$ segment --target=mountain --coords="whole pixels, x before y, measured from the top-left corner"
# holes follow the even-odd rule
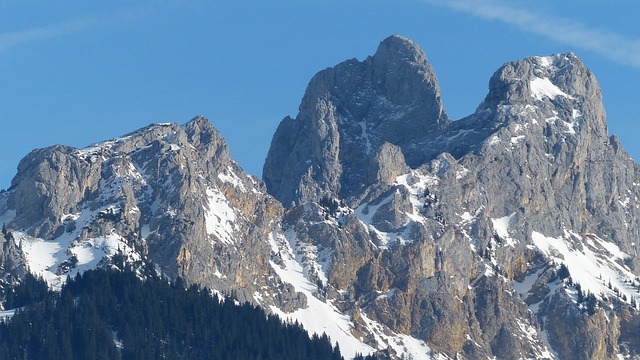
[[[227,144],[207,118],[197,117],[182,126],[175,124],[154,124],[124,136],[80,149],[60,145],[33,151],[21,161],[11,187],[0,195],[0,218],[5,232],[1,253],[4,287],[11,285],[28,270],[45,279],[53,289],[60,289],[67,278],[92,268],[111,266],[122,261],[144,275],[150,266],[171,279],[181,278],[188,284],[197,284],[224,294],[231,294],[240,302],[249,301],[271,311],[289,313],[300,308],[300,315],[312,320],[319,316],[336,320],[329,325],[317,323],[304,325],[319,334],[331,332],[333,341],[341,341],[344,354],[371,353],[373,349],[341,329],[349,329],[349,320],[330,304],[321,301],[294,286],[314,287],[295,266],[295,254],[286,242],[280,225],[284,210],[280,203],[268,194],[259,180],[246,174],[229,155]],[[291,265],[283,271],[286,262]]]
[[[224,292],[233,292],[241,301],[252,300],[255,292],[262,287],[281,287],[280,297],[270,302],[286,308],[285,302],[303,301],[290,287],[276,281],[276,275],[269,263],[271,249],[268,240],[282,212],[282,206],[267,194],[257,179],[245,174],[230,157],[226,143],[208,120],[198,116],[183,126],[172,124],[155,124],[125,136],[81,149],[59,146],[33,151],[21,161],[11,187],[4,195],[6,226],[12,229],[9,243],[19,243],[28,268],[44,277],[54,287],[59,287],[65,278],[85,269],[94,267],[120,251],[130,263],[139,265],[150,260],[169,277],[181,277],[191,283],[200,283]]]
[[[0,195],[0,220],[7,225],[0,255],[5,287],[21,278],[27,270],[43,276],[55,289],[70,275],[98,266],[115,266],[114,258],[144,273],[149,269],[249,301],[317,333],[326,332],[346,356],[377,351],[381,356],[447,359],[513,358],[608,359],[640,357],[638,295],[640,288],[638,253],[640,177],[638,166],[623,149],[617,137],[608,135],[601,91],[594,76],[573,53],[529,58],[504,64],[490,79],[488,95],[472,115],[453,122],[446,114],[434,70],[418,44],[398,35],[383,40],[374,55],[362,61],[351,59],[318,73],[310,82],[295,118],[286,117],[275,132],[264,166],[263,182],[244,173],[229,155],[227,145],[209,121],[199,116],[184,125],[156,124],[119,138],[82,149],[59,146],[32,151],[20,164],[10,189]]]

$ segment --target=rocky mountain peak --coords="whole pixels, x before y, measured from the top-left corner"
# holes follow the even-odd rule
[[[507,62],[491,77],[488,94],[475,113],[455,122],[449,121],[441,107],[436,77],[423,52],[411,41],[396,35],[383,40],[375,54],[364,61],[350,60],[319,73],[311,81],[297,117],[284,119],[274,137],[263,174],[268,190],[287,206],[293,204],[286,221],[300,239],[318,247],[330,247],[335,250],[327,278],[337,288],[343,289],[353,282],[357,299],[372,299],[363,311],[382,320],[395,331],[416,335],[451,356],[462,351],[471,358],[489,357],[508,358],[553,358],[548,349],[558,351],[558,358],[607,358],[584,348],[593,336],[605,339],[619,336],[605,326],[589,326],[579,322],[601,316],[593,313],[593,301],[637,308],[627,285],[607,286],[599,272],[611,272],[614,283],[628,284],[640,267],[635,256],[640,249],[636,240],[640,223],[633,209],[638,209],[640,169],[622,149],[617,139],[608,136],[600,89],[594,76],[573,52]],[[552,339],[537,334],[525,342],[514,341],[508,334],[522,331],[524,322],[531,325],[530,335],[547,326]],[[575,324],[580,339],[570,347],[555,340],[572,337],[564,321]],[[556,280],[560,263],[564,265],[579,284]],[[591,293],[591,305],[571,297],[580,291]],[[560,317],[549,308],[576,314],[575,318]],[[483,313],[497,303],[501,303],[497,313]],[[455,309],[459,303],[478,312]],[[608,249],[621,253],[619,263]],[[611,348],[608,357],[620,350]]]
[[[379,84],[384,95],[394,103],[418,106],[421,105],[431,115],[438,115],[423,119],[437,122],[441,126],[447,123],[440,97],[439,85],[435,73],[424,52],[415,42],[398,35],[394,35],[387,38],[380,43],[374,56],[368,59],[372,65],[372,76],[375,83]]]
[[[208,119],[202,116],[197,116],[185,124],[184,127],[190,142],[195,146],[207,146],[220,147],[226,150],[227,146],[226,142],[222,137],[219,132]]]
[[[441,101],[439,86],[435,74],[424,53],[416,43],[403,37],[395,35],[382,41],[375,54],[362,61],[351,59],[320,72],[313,77],[302,100],[297,119],[285,118],[274,136],[264,168],[263,177],[269,191],[285,204],[313,199],[317,200],[326,195],[351,196],[368,185],[370,158],[386,142],[398,146],[409,164],[416,165],[422,156],[415,145],[429,133],[443,129],[450,123]]]
[[[59,287],[66,277],[101,264],[108,264],[115,255],[133,266],[140,266],[148,257],[169,276],[180,276],[190,283],[199,283],[223,291],[229,291],[239,284],[242,289],[234,290],[244,300],[255,300],[254,293],[258,288],[277,286],[269,263],[271,248],[268,239],[282,210],[280,204],[267,194],[261,182],[244,172],[230,156],[225,141],[208,119],[199,116],[182,125],[170,123],[153,124],[118,138],[94,144],[82,149],[59,145],[34,151],[22,160],[10,189],[0,194],[0,218],[14,235],[6,236],[19,245],[32,272],[42,275],[52,287]],[[285,286],[278,293],[282,299],[267,299],[263,303],[279,303],[284,308],[304,299]],[[243,249],[231,264],[220,260],[237,253]],[[294,303],[283,305],[283,297],[290,296]]]
[[[379,58],[387,58],[387,59],[396,57],[400,60],[418,63],[426,62],[426,57],[423,51],[419,45],[413,41],[401,35],[394,34],[381,41],[376,51],[375,56]]]
[[[502,66],[492,77],[489,84],[489,93],[479,108],[495,108],[500,105],[526,105],[550,108],[550,107],[575,109],[589,114],[588,118],[594,119],[594,123],[589,125],[597,127],[595,131],[606,136],[605,112],[603,107],[601,90],[594,75],[574,53],[567,53],[542,57],[538,56],[510,62]]]
[[[485,149],[493,149],[500,152],[501,147],[494,146],[500,142],[512,144],[510,148],[518,144],[527,144],[529,149],[535,148],[546,154],[553,154],[556,164],[561,163],[565,166],[576,169],[598,163],[612,154],[606,123],[606,116],[602,100],[601,90],[595,77],[579,58],[573,52],[542,57],[538,56],[510,62],[502,66],[491,78],[488,95],[470,120],[477,121],[484,126],[492,129],[491,140],[484,144]],[[533,159],[518,158],[518,161],[529,161]]]

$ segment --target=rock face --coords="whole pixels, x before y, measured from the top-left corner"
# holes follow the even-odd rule
[[[198,283],[223,292],[233,293],[242,301],[254,301],[254,294],[261,288],[279,289],[277,298],[263,298],[264,305],[277,304],[288,309],[304,305],[304,299],[293,292],[291,286],[278,281],[270,265],[271,249],[268,239],[282,213],[281,205],[268,195],[257,180],[245,174],[229,155],[226,143],[208,120],[198,116],[185,125],[163,124],[153,125],[117,139],[97,144],[81,150],[64,146],[35,150],[22,160],[10,189],[3,194],[11,221],[6,223],[13,237],[17,239],[32,270],[38,271],[54,286],[58,286],[65,277],[121,254],[135,267],[149,261],[155,263],[159,270],[173,278],[180,276],[190,283]]]
[[[397,35],[383,40],[374,55],[361,62],[351,59],[319,73],[310,81],[296,118],[285,118],[277,129],[264,166],[264,183],[246,174],[230,157],[226,144],[209,121],[199,116],[184,125],[156,124],[119,138],[82,149],[60,146],[32,151],[20,164],[10,189],[0,194],[0,221],[6,224],[0,248],[1,287],[13,283],[28,270],[44,277],[52,287],[59,287],[66,277],[96,266],[134,267],[138,272],[157,271],[236,296],[240,301],[251,301],[316,333],[326,332],[347,356],[376,351],[391,358],[608,359],[640,357],[638,299],[640,269],[638,259],[640,168],[624,151],[617,137],[608,135],[600,89],[593,75],[573,53],[534,57],[505,64],[490,78],[488,95],[473,115],[450,122],[441,103],[437,78],[423,51],[412,41]]]
[[[381,43],[375,55],[361,62],[352,59],[318,73],[311,81],[303,98],[297,119],[285,118],[276,131],[264,168],[263,178],[268,190],[286,206],[293,202],[316,201],[326,194],[349,198],[374,182],[362,170],[383,143],[388,142],[400,147],[410,165],[417,165],[425,158],[421,150],[409,147],[422,134],[442,128],[450,124],[440,100],[440,92],[435,74],[425,55],[414,42],[399,36],[392,36]]]
[[[593,75],[573,53],[532,58],[507,63],[491,77],[488,94],[475,113],[459,121],[449,122],[440,103],[438,85],[429,63],[415,43],[395,35],[383,41],[375,55],[362,62],[351,60],[319,73],[310,83],[296,119],[286,118],[277,130],[265,164],[264,177],[268,191],[286,205],[294,204],[284,222],[296,230],[298,240],[333,250],[325,270],[329,287],[349,290],[344,300],[391,331],[424,340],[434,352],[463,357],[597,359],[614,358],[618,354],[637,354],[636,341],[621,340],[620,322],[609,308],[624,309],[635,319],[637,276],[639,167],[622,149],[616,137],[608,137],[600,89]],[[336,212],[335,221],[315,222],[306,210],[328,198],[348,205],[348,209]],[[401,86],[387,78],[398,76],[407,82]],[[381,80],[379,68],[386,73],[387,80]]]

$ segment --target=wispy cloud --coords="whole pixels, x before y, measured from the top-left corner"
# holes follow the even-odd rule
[[[512,25],[524,31],[539,35],[560,43],[595,52],[621,64],[640,68],[640,40],[628,37],[604,28],[594,28],[573,19],[549,16],[520,8],[513,5],[490,0],[422,0],[428,3],[445,7],[490,20],[495,20]]]
[[[5,51],[10,48],[30,42],[48,39],[75,33],[83,30],[93,25],[96,22],[91,18],[87,17],[63,22],[47,26],[35,27],[20,31],[4,33],[0,34],[0,52]]]

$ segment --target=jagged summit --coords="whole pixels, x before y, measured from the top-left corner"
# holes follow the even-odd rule
[[[93,144],[81,149],[77,149],[77,153],[83,154],[90,153],[100,150],[105,151],[109,150],[112,153],[128,153],[138,150],[143,147],[156,140],[161,139],[170,134],[176,134],[185,131],[189,134],[189,141],[195,141],[198,145],[207,146],[211,145],[222,148],[219,150],[228,152],[228,147],[225,140],[221,136],[219,132],[207,118],[199,114],[182,125],[175,123],[153,123],[147,126],[117,138]]]
[[[424,52],[415,42],[398,35],[394,35],[387,38],[380,43],[375,54],[361,62],[355,59],[348,60],[319,72],[311,79],[301,103],[299,116],[305,116],[308,111],[314,111],[312,106],[321,98],[327,96],[352,112],[363,115],[371,111],[372,103],[381,96],[394,106],[411,106],[412,110],[425,112],[421,121],[434,123],[440,127],[448,121],[440,100],[440,91],[435,73]],[[349,103],[349,99],[361,100]]]
[[[280,205],[266,194],[260,182],[245,173],[229,155],[226,143],[220,134],[205,117],[196,117],[182,126],[177,124],[153,124],[124,136],[80,149],[58,146],[33,151],[21,162],[11,189],[1,196],[2,209],[7,221],[25,245],[26,258],[39,263],[42,268],[33,269],[54,285],[66,277],[65,262],[76,262],[79,268],[95,266],[98,254],[113,255],[117,248],[126,249],[133,261],[139,261],[149,255],[168,274],[204,283],[218,282],[217,287],[222,289],[231,285],[221,274],[238,279],[234,274],[241,261],[230,264],[218,264],[216,275],[206,268],[213,265],[214,258],[241,245],[269,253],[269,246],[265,238],[273,226],[271,219],[280,212]],[[256,262],[254,257],[249,268],[264,267],[265,263]],[[190,263],[191,256],[202,257],[204,262]],[[45,240],[54,242],[57,246],[48,248]],[[252,299],[252,293],[246,293],[246,299]],[[210,253],[215,247],[217,256]]]
[[[381,41],[376,51],[375,56],[380,57],[397,57],[402,60],[418,63],[426,61],[426,57],[420,46],[410,39],[398,34],[394,34]]]
[[[449,121],[440,99],[440,91],[435,73],[425,54],[415,42],[398,35],[393,35],[382,41],[375,54],[362,62],[350,60],[320,72],[311,80],[303,99],[297,119],[285,118],[276,132],[264,166],[263,177],[269,191],[285,205],[328,196],[349,197],[356,196],[377,178],[376,171],[384,167],[370,159],[372,155],[391,148],[381,146],[386,143],[399,147],[404,163],[414,169],[432,160],[442,153],[450,153],[457,159],[482,148],[484,142],[501,129],[528,116],[513,116],[527,113],[538,118],[544,116],[547,126],[559,125],[558,131],[563,134],[563,125],[572,133],[588,139],[580,144],[594,143],[594,139],[607,140],[607,131],[600,89],[594,76],[574,53],[559,54],[543,57],[538,56],[506,63],[491,77],[488,94],[475,113],[459,121]],[[547,137],[553,128],[532,132],[531,136]]]
[[[82,149],[60,145],[34,150],[20,162],[9,192],[8,204],[16,210],[15,225],[20,228],[28,228],[31,235],[46,238],[58,236],[63,227],[60,223],[60,217],[80,211],[83,203],[94,200],[95,195],[108,178],[114,180],[123,175],[130,177],[126,185],[136,190],[146,186],[145,176],[139,174],[148,166],[151,159],[165,157],[165,167],[181,161],[176,155],[188,156],[197,152],[202,159],[202,165],[209,170],[223,171],[220,167],[240,168],[230,157],[227,145],[221,135],[205,117],[196,117],[182,126],[175,124],[153,124],[120,137],[91,145]],[[154,177],[167,176],[170,174],[162,174],[163,168],[156,168]],[[52,193],[50,189],[64,189]],[[182,166],[192,167],[191,162]],[[130,197],[134,194],[119,194]]]
[[[494,73],[489,84],[489,93],[480,107],[491,107],[500,104],[533,104],[537,101],[554,100],[558,102],[574,100],[580,102],[587,102],[601,107],[602,97],[600,88],[593,74],[573,52],[542,57],[538,56],[528,58],[507,63]]]
[[[438,83],[435,73],[424,52],[416,43],[404,37],[398,35],[394,35],[387,38],[380,43],[374,56],[369,58],[364,62],[371,62],[372,80],[379,84],[384,96],[395,104],[402,105],[422,106],[425,117],[421,121],[435,121],[437,126],[442,127],[448,122],[444,109],[440,100],[440,92]]]
[[[403,37],[395,35],[382,41],[375,54],[362,61],[352,59],[322,71],[315,75],[310,82],[301,103],[297,119],[285,118],[275,133],[264,168],[263,178],[270,192],[285,204],[311,199],[318,199],[323,193],[345,196],[352,195],[370,183],[365,170],[371,166],[369,159],[386,141],[400,147],[409,163],[415,164],[421,156],[418,149],[413,149],[411,145],[429,133],[443,129],[450,123],[441,101],[439,86],[435,74],[424,53],[417,44]]]
[[[595,78],[574,53],[528,58],[504,64],[490,79],[488,94],[475,113],[451,123],[441,106],[435,73],[417,46],[405,38],[394,36],[383,41],[375,54],[362,62],[351,60],[317,74],[310,84],[296,119],[285,118],[274,136],[263,172],[268,191],[287,206],[294,205],[285,221],[299,239],[308,239],[310,245],[335,249],[329,280],[343,288],[355,282],[356,297],[368,299],[365,313],[385,319],[392,330],[414,334],[450,356],[462,352],[470,358],[610,358],[621,349],[604,350],[602,345],[634,336],[617,334],[615,326],[593,325],[606,315],[593,311],[593,302],[609,307],[634,305],[629,285],[640,267],[638,262],[640,219],[636,216],[640,194],[640,168],[621,148],[615,137],[608,137],[600,89]],[[338,199],[351,209],[341,210],[335,224],[318,217],[313,209],[333,208],[328,199]],[[560,283],[554,275],[562,263],[580,284]],[[574,296],[579,290],[592,294],[590,306]],[[612,287],[604,286],[600,272],[611,274]],[[570,344],[561,339],[574,338],[574,331],[580,340]],[[404,91],[403,84],[423,92]]]

